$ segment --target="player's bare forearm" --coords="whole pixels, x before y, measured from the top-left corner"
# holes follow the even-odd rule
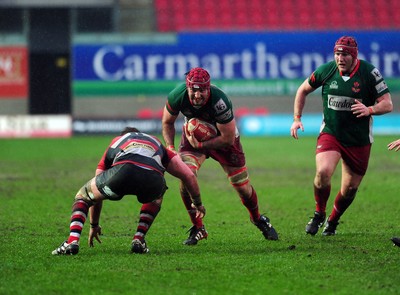
[[[164,139],[166,147],[171,146],[175,145],[174,144],[175,132],[175,123],[177,116],[174,116],[170,114],[166,108],[165,108],[163,113],[162,122],[162,135]]]
[[[377,103],[373,106],[372,105],[372,110],[374,115],[380,115],[388,113],[393,111],[393,105],[390,93],[387,93],[377,99]]]
[[[371,106],[367,106],[365,105],[360,101],[356,99],[355,98],[354,103],[351,107],[353,114],[357,116],[357,118],[370,116],[373,115],[380,115],[388,113],[392,111],[393,110],[393,106],[391,98],[390,93],[387,93],[377,99],[377,103],[375,105]]]
[[[101,201],[97,201],[94,205],[89,208],[90,216],[90,223],[93,224],[99,224],[100,217],[103,203],[103,201],[99,200]]]
[[[202,148],[211,149],[219,149],[231,146],[232,144],[233,146],[234,138],[233,136],[233,142],[231,137],[226,138],[222,136],[218,136],[216,137],[206,141],[202,142]]]
[[[162,133],[164,140],[166,146],[174,146],[175,130],[175,128],[173,124],[172,123],[172,127],[171,124],[163,124],[162,129]]]
[[[294,101],[294,116],[302,116],[302,114],[306,101],[306,99],[307,95],[315,90],[316,89],[312,88],[308,81],[308,79],[307,79],[303,81],[303,82],[299,87],[296,92],[295,98]]]
[[[234,144],[236,136],[236,129],[237,131],[236,122],[234,118],[233,120],[228,123],[224,124],[221,124],[217,123],[217,127],[220,132],[220,135],[205,142],[204,143],[203,147],[209,148],[212,149],[217,149],[221,148],[228,147]]]
[[[295,139],[298,139],[298,131],[299,129],[304,132],[304,127],[301,121],[301,119],[306,101],[307,95],[315,90],[310,84],[309,85],[308,79],[305,79],[296,92],[294,103],[293,121],[292,125],[290,129],[291,136]]]

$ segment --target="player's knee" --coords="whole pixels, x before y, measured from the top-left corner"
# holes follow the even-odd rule
[[[329,186],[331,174],[326,170],[318,170],[315,176],[314,182],[317,187],[322,188],[327,186],[328,184]]]
[[[198,171],[201,165],[200,164],[198,160],[194,155],[190,154],[181,154],[181,158],[184,163],[192,170],[195,175],[197,175],[197,171]]]
[[[239,188],[244,186],[248,184],[249,182],[249,177],[247,169],[247,167],[243,167],[239,169],[228,175],[228,178],[232,186],[236,187],[234,188]]]
[[[93,193],[91,189],[91,181],[90,181],[80,188],[75,197],[75,200],[82,200],[89,204],[90,206],[94,204],[95,203],[95,199]]]

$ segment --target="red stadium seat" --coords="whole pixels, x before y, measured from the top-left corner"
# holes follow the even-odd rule
[[[364,29],[400,29],[400,0],[375,1],[363,0],[346,2],[345,10],[342,3],[337,1],[317,1],[311,2],[307,0],[253,0],[243,1],[225,0],[213,1],[183,0],[154,0],[158,31],[162,32],[173,31],[216,31],[255,30],[323,30]]]
[[[391,12],[386,9],[382,9],[377,11],[376,12],[376,21],[377,21],[376,25],[380,27],[379,28],[383,29],[387,29],[391,27],[392,19]],[[397,14],[400,12],[396,12]]]
[[[168,0],[155,0],[156,10],[160,10],[167,9],[170,7],[170,1]]]
[[[250,113],[250,112],[249,108],[245,107],[238,107],[234,112],[236,117],[238,117],[239,118],[243,116],[251,114]]]
[[[260,106],[262,107],[257,107],[253,110],[253,114],[256,115],[260,116],[264,116],[269,114],[269,109],[266,107]]]
[[[140,119],[152,119],[154,117],[154,113],[152,109],[148,108],[144,108],[139,110],[138,111],[136,115],[137,118]]]
[[[161,119],[163,115],[163,109],[159,109],[161,110],[157,110],[153,112],[153,117],[156,119]]]

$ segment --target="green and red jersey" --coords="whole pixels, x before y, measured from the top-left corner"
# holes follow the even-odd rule
[[[183,83],[171,91],[168,96],[166,107],[170,114],[177,115],[181,112],[188,120],[195,117],[214,124],[216,123],[225,124],[233,120],[234,116],[232,103],[225,93],[220,89],[214,85],[210,85],[210,97],[206,104],[200,108],[197,109],[193,107],[189,99],[186,84]]]
[[[361,146],[369,144],[373,142],[372,131],[372,116],[358,118],[350,110],[355,98],[367,106],[373,106],[378,98],[390,91],[378,69],[371,64],[363,60],[359,60],[353,72],[348,76],[342,76],[337,67],[335,61],[327,63],[317,68],[310,76],[308,80],[309,84],[314,88],[322,87],[323,113],[323,121],[321,127],[321,132],[325,132],[333,135],[345,146]]]

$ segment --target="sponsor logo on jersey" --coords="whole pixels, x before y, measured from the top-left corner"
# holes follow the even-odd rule
[[[375,86],[375,87],[377,91],[377,93],[380,93],[388,88],[386,83],[384,82],[386,81],[381,81],[380,83]]]
[[[374,68],[371,72],[371,73],[375,78],[376,81],[378,81],[382,79],[383,78],[378,69],[376,68]]]
[[[342,111],[351,111],[351,105],[354,104],[354,98],[342,96],[338,96],[328,95],[328,108],[335,110]]]
[[[338,89],[338,86],[337,81],[332,81],[332,82],[329,87],[331,89]]]
[[[227,108],[227,106],[221,97],[214,106],[214,110],[215,109],[217,114],[224,112]]]
[[[227,120],[233,116],[232,111],[233,110],[228,110],[228,111],[220,115],[216,116],[216,120],[219,122],[222,122]]]

